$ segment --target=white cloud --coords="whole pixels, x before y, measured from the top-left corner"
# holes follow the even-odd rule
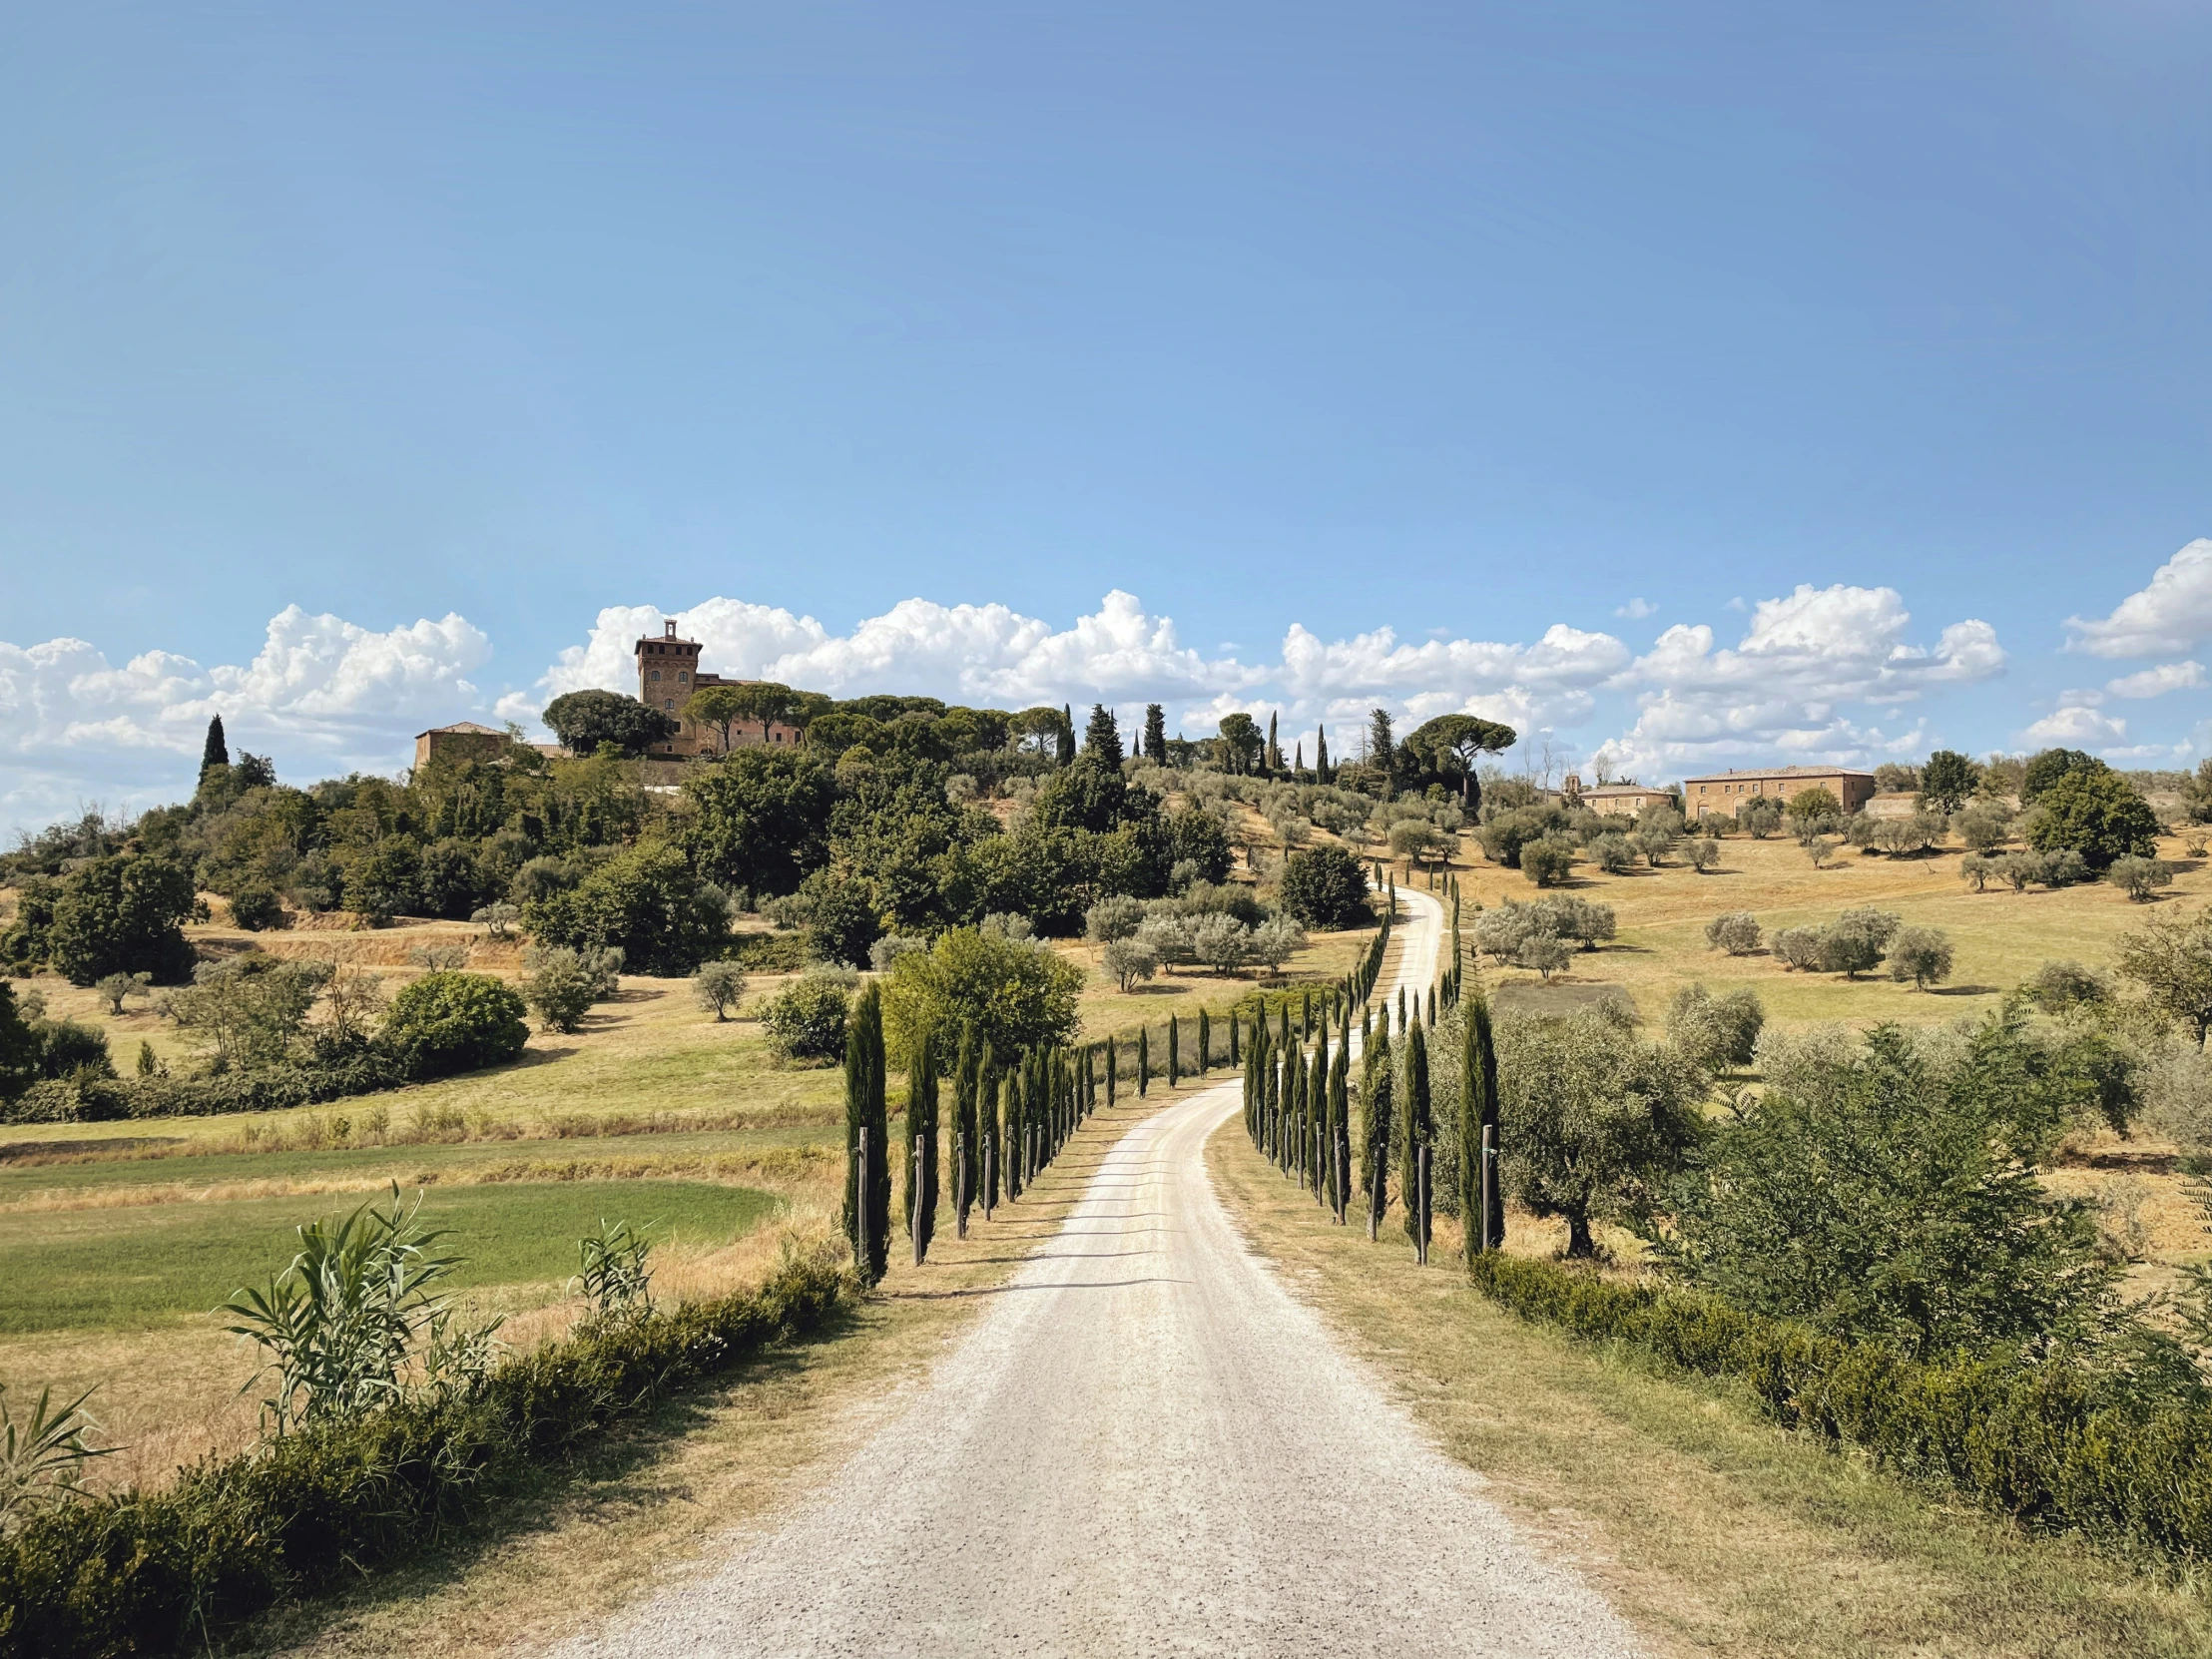
[[[1925,740],[1923,724],[1888,729],[1846,712],[1853,706],[1890,707],[1914,702],[1932,689],[1983,680],[2002,672],[2006,658],[1990,625],[1971,619],[1944,626],[1932,649],[1908,642],[1910,614],[1896,590],[1838,584],[1819,589],[1806,585],[1753,606],[1746,632],[1735,647],[1718,648],[1708,625],[1674,625],[1613,684],[1634,693],[1641,712],[1632,730],[1602,747],[1612,765],[1662,776],[1678,767],[1702,768],[1739,755],[1848,762],[1913,751]]]
[[[490,658],[490,641],[458,614],[379,632],[292,606],[270,620],[262,649],[248,664],[207,667],[165,650],[145,653],[117,668],[89,642],[65,637],[26,647],[0,642],[0,817],[21,825],[103,796],[112,808],[167,798],[189,783],[210,717],[221,714],[233,749],[275,750],[280,763],[388,768],[405,763],[404,737],[428,722],[453,720],[481,710],[482,698],[466,677]]]
[[[2183,547],[2154,572],[2147,586],[2128,596],[2104,619],[2068,618],[2065,626],[2074,634],[2066,648],[2108,658],[2179,655],[2212,635],[2212,538],[2198,538]]]
[[[2105,715],[2088,702],[2063,703],[2049,715],[2025,728],[2019,735],[2022,742],[2033,747],[2064,747],[2088,749],[2104,749],[2125,743],[2127,731],[2126,720]]]
[[[2125,699],[2151,699],[2179,690],[2198,688],[2207,684],[2205,673],[2200,663],[2191,660],[2166,664],[2109,681],[2104,689],[2109,696]]]
[[[1632,620],[1640,620],[1656,614],[1659,608],[1656,604],[1642,597],[1635,597],[1616,609],[1613,614],[1617,617]]]

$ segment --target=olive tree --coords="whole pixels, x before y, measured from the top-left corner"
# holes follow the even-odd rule
[[[1700,1138],[1704,1078],[1698,1067],[1677,1052],[1642,1040],[1605,1013],[1589,1012],[1562,1018],[1506,1016],[1498,1024],[1500,1117],[1503,1174],[1511,1194],[1535,1216],[1566,1220],[1571,1258],[1587,1259],[1596,1255],[1593,1222],[1639,1214],[1653,1187],[1679,1169]]]
[[[2163,860],[2133,855],[2116,858],[2105,871],[2105,880],[2124,891],[2133,902],[2148,902],[2153,898],[2156,889],[2172,884],[2173,868]]]
[[[1919,990],[1950,976],[1953,963],[1953,950],[1949,937],[1938,928],[1915,926],[1901,929],[1888,946],[1888,959],[1892,978],[1901,982],[1910,979]]]
[[[1761,947],[1762,929],[1754,914],[1749,911],[1733,911],[1715,916],[1707,925],[1705,935],[1709,948],[1722,950],[1733,957],[1755,954]]]
[[[2200,1049],[2212,1024],[2212,909],[2159,917],[2120,938],[2116,961],[2119,973],[2141,985],[2154,1009],[2188,1028]]]

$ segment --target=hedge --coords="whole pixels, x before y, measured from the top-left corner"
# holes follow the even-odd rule
[[[1477,1288],[1516,1314],[1587,1338],[1628,1343],[1689,1372],[1742,1379],[1768,1412],[1785,1425],[1860,1447],[1909,1474],[1946,1481],[1980,1502],[2038,1528],[2076,1529],[2187,1559],[2212,1553],[2212,1410],[2173,1400],[2128,1401],[2079,1366],[1996,1361],[1916,1362],[1878,1347],[1845,1343],[1794,1324],[1745,1313],[1701,1295],[1605,1282],[1592,1274],[1491,1252],[1477,1256],[1471,1273]]]
[[[297,1432],[247,1454],[198,1464],[165,1491],[123,1493],[54,1510],[0,1542],[0,1659],[69,1654],[84,1659],[177,1653],[207,1648],[212,1634],[285,1598],[311,1594],[412,1554],[516,1489],[532,1465],[566,1456],[609,1424],[642,1411],[684,1384],[728,1371],[774,1342],[821,1327],[844,1297],[844,1275],[825,1261],[793,1259],[757,1290],[679,1308],[609,1332],[582,1336],[509,1360],[469,1395],[407,1402],[347,1425]]]
[[[284,1109],[399,1088],[418,1079],[400,1057],[372,1045],[335,1059],[280,1064],[206,1077],[86,1077],[38,1082],[12,1101],[0,1099],[0,1123],[102,1121],[173,1116],[217,1115]]]

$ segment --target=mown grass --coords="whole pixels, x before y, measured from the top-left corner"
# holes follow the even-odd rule
[[[1919,1659],[1935,1656],[2096,1658],[2212,1653],[2212,1607],[2195,1588],[2072,1539],[2034,1536],[1770,1424],[1738,1386],[1677,1378],[1632,1355],[1599,1349],[1527,1325],[1489,1305],[1452,1267],[1453,1229],[1441,1222],[1431,1267],[1416,1269],[1392,1213],[1383,1243],[1369,1244],[1360,1228],[1337,1228],[1260,1158],[1231,1121],[1207,1148],[1212,1178],[1250,1240],[1323,1315],[1451,1456],[1482,1474],[1490,1497],[1597,1583],[1660,1651],[1756,1659]]]
[[[356,1204],[322,1197],[283,1196],[211,1204],[177,1204],[0,1215],[0,1333],[21,1334],[125,1328],[201,1317],[241,1287],[260,1284],[290,1261],[299,1224],[347,1212]],[[419,1197],[424,1223],[447,1232],[439,1247],[461,1259],[450,1282],[455,1289],[562,1281],[575,1272],[577,1240],[608,1217],[647,1227],[657,1245],[724,1246],[773,1216],[779,1201],[764,1191],[672,1180],[645,1185],[618,1182],[522,1183],[425,1189]]]

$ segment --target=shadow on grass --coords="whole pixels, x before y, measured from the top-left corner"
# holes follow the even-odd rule
[[[811,1352],[861,1331],[863,1306],[842,1308],[824,1325],[603,1433],[568,1460],[535,1468],[512,1492],[469,1521],[444,1533],[404,1565],[378,1570],[354,1590],[281,1605],[233,1634],[219,1652],[232,1656],[267,1655],[301,1646],[381,1607],[417,1600],[455,1585],[505,1546],[603,1515],[610,1517],[688,1495],[688,1487],[662,1470],[687,1439],[710,1426],[715,1412],[739,1387],[798,1379]]]
[[[1982,996],[2000,994],[2000,987],[1981,984],[1965,984],[1961,985],[1926,987],[1926,994],[1950,997]]]

